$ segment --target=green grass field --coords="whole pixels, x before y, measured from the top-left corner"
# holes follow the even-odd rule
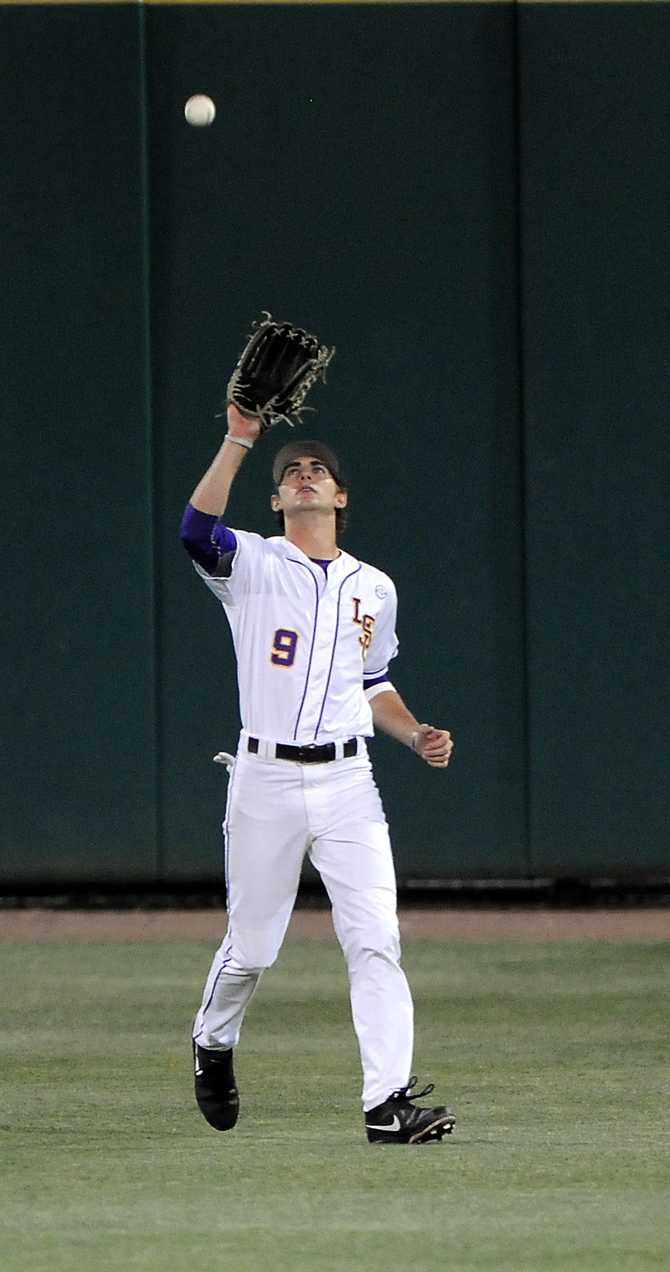
[[[250,1006],[237,1065],[243,1103],[239,1127],[225,1136],[209,1129],[192,1101],[189,1028],[212,950],[203,944],[1,946],[3,998],[0,1205],[0,1266],[4,1272],[51,1272],[140,1269],[155,1272],[389,1269],[519,1272],[633,1272],[670,1267],[670,1157],[667,1000],[670,951],[668,944],[448,944],[415,940],[404,951],[417,1009],[416,1072],[453,1103],[459,1121],[455,1135],[435,1146],[371,1148],[362,1136],[358,1058],[349,1015],[345,972],[337,946],[329,942],[289,942]]]

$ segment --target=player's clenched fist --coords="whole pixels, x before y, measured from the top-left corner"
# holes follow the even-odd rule
[[[437,729],[426,723],[420,725],[414,736],[413,747],[418,756],[431,766],[440,767],[446,767],[449,763],[453,749],[453,742],[449,731]]]

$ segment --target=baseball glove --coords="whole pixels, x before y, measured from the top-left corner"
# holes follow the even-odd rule
[[[241,354],[227,387],[227,403],[234,403],[240,410],[259,417],[262,433],[283,420],[292,426],[301,420],[304,399],[317,380],[325,381],[325,371],[336,350],[320,344],[316,336],[311,335],[287,322],[275,322],[265,310],[261,318],[253,324],[251,336]]]

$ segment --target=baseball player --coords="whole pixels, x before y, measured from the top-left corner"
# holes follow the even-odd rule
[[[416,1078],[410,1078],[413,1047],[413,1004],[401,963],[394,869],[387,825],[365,745],[376,726],[395,738],[431,767],[446,769],[454,746],[449,732],[415,720],[390,681],[388,666],[397,653],[395,587],[388,575],[339,548],[336,535],[349,497],[336,455],[322,441],[298,440],[285,444],[274,459],[271,505],[283,522],[283,534],[268,538],[223,524],[232,483],[261,432],[259,420],[231,404],[227,408],[228,431],[217,455],[193,493],[183,518],[181,537],[199,575],[221,603],[231,628],[237,662],[241,723],[239,746],[230,774],[224,826],[228,929],[211,967],[193,1029],[196,1100],[207,1122],[219,1131],[233,1128],[240,1102],[232,1064],[245,1011],[264,970],[275,962],[292,913],[306,851],[322,879],[331,901],[334,926],[347,963],[352,1013],[363,1071],[362,1103],[368,1140],[373,1143],[427,1143],[451,1132],[455,1118],[446,1106],[424,1108],[413,1102],[434,1090],[415,1091]]]

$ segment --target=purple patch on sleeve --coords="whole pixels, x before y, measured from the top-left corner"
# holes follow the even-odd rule
[[[235,552],[237,548],[237,539],[233,531],[218,520],[211,534],[211,540],[216,546],[221,554]]]
[[[388,681],[388,675],[385,673],[380,675],[368,677],[364,676],[364,688],[368,689],[383,682]]]
[[[215,572],[221,555],[226,552],[234,552],[237,546],[237,541],[234,533],[221,523],[215,515],[202,512],[188,503],[181,521],[180,538],[191,558],[210,574]]]

